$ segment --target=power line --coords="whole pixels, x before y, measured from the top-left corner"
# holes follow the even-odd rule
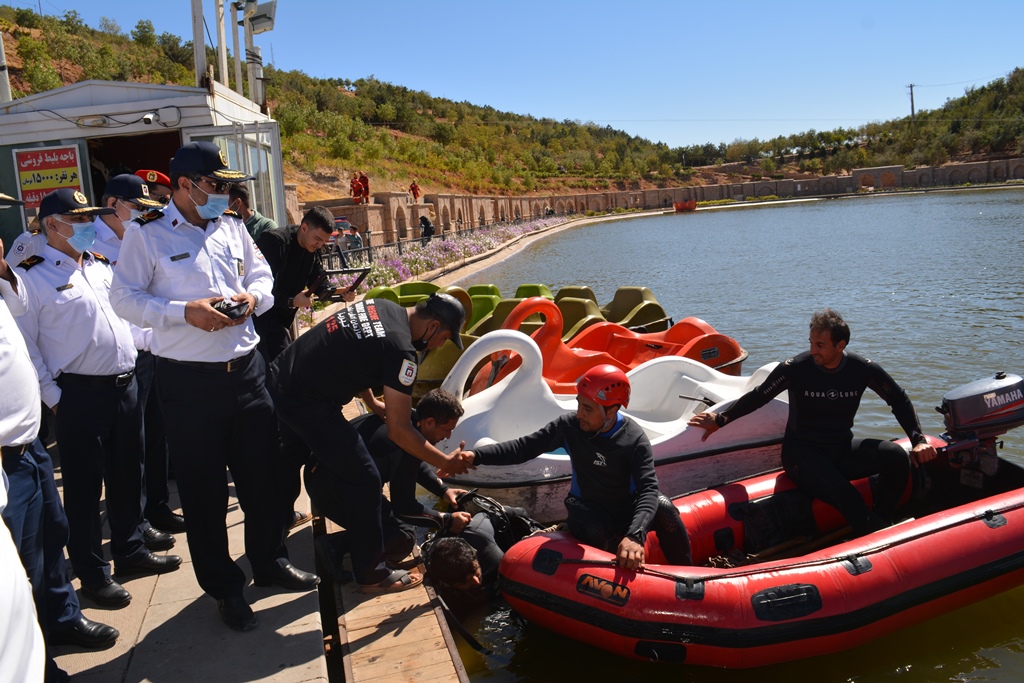
[[[1002,78],[1006,76],[1006,74],[1000,74],[995,76],[980,78],[978,78],[957,82],[941,84],[921,85],[915,85],[915,87],[922,88],[946,87],[956,85],[960,85],[968,83],[976,83],[979,81],[990,81],[998,78]]]

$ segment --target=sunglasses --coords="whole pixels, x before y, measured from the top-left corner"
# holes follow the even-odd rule
[[[225,193],[228,189],[229,183],[225,181],[219,181],[199,176],[191,178],[193,182],[200,182],[208,184],[213,187],[214,193],[221,194]]]

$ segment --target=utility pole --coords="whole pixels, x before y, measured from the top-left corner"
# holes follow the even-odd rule
[[[915,117],[914,98],[913,91],[915,84],[912,83],[907,86],[910,92],[911,112],[912,126],[915,122]]]

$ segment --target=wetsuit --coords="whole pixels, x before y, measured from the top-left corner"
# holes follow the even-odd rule
[[[569,455],[572,468],[572,482],[566,504],[570,531],[581,541],[614,553],[622,538],[627,537],[643,545],[649,530],[655,530],[663,550],[670,564],[691,564],[688,538],[673,504],[659,492],[650,442],[642,428],[619,412],[616,423],[610,431],[594,435],[583,432],[575,415],[563,415],[531,435],[502,443],[483,446],[475,450],[475,465],[514,465],[563,447]]]
[[[782,447],[782,460],[785,470],[799,486],[840,511],[859,534],[887,525],[906,486],[910,471],[909,457],[903,448],[891,442],[877,439],[853,439],[852,426],[864,390],[869,387],[890,406],[895,417],[914,445],[926,442],[917,415],[907,394],[879,365],[857,354],[846,351],[837,368],[827,369],[816,364],[808,351],[778,364],[763,383],[738,399],[734,405],[722,413],[727,423],[752,412],[785,390],[789,391],[789,415]],[[879,474],[874,513],[868,508],[849,480]]]

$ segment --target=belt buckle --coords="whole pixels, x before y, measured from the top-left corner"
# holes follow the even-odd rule
[[[130,382],[134,373],[135,372],[132,371],[116,376],[115,381],[115,387],[122,387],[127,386]]]
[[[239,359],[232,359],[227,362],[225,367],[227,373],[231,373],[235,368],[236,370],[238,365]]]

